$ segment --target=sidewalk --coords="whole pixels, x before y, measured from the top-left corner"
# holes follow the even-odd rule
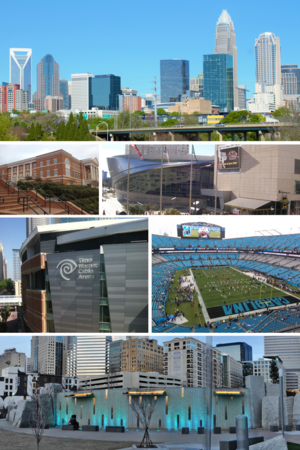
[[[45,430],[41,445],[41,450],[113,450],[132,450],[132,446],[140,443],[144,434],[142,430],[128,430],[124,433],[107,433],[102,429],[98,432],[64,431],[57,427]],[[150,430],[150,436],[153,442],[158,445],[158,448],[165,450],[206,450],[206,435],[198,435],[195,431],[191,431],[189,435],[182,435],[180,431],[162,431]],[[4,450],[24,450],[24,448],[33,448],[34,440],[31,429],[21,429],[12,427],[12,425],[3,418],[0,422],[0,442],[5,443]],[[219,450],[219,441],[235,439],[235,435],[223,431],[221,435],[212,435],[212,450]],[[264,430],[251,430],[249,432],[249,436],[264,436],[266,441],[280,435],[282,432],[274,433]],[[300,444],[300,431],[294,431],[290,432],[285,432],[285,437],[287,441]]]

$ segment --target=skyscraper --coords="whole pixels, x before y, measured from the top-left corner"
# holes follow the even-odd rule
[[[31,102],[32,86],[32,49],[24,48],[11,48],[9,54],[9,83],[20,85],[20,89],[28,92],[28,102]]]
[[[5,279],[5,265],[4,260],[5,262],[3,247],[2,242],[0,242],[0,281],[4,279]]]
[[[72,98],[71,103],[72,101],[72,111],[77,109],[81,111],[87,110],[91,109],[92,103],[92,83],[93,75],[90,73],[86,73],[82,74],[71,74],[72,88],[72,92],[71,94]]]
[[[93,78],[91,82],[92,90],[92,107],[97,107],[100,109],[117,110],[119,106],[119,95],[122,95],[121,86],[121,77],[110,74],[108,75],[97,75]]]
[[[108,373],[109,369],[109,344],[112,340],[112,338],[108,336],[92,336],[75,336],[71,338],[68,344],[66,359],[66,367],[67,375],[71,376],[90,375],[98,375]]]
[[[41,374],[64,375],[63,370],[63,358],[64,336],[33,336],[31,340],[31,361],[33,366],[33,370]]]
[[[37,66],[37,90],[33,96],[34,108],[39,111],[45,109],[45,100],[46,96],[60,96],[59,81],[59,66],[54,60],[53,56],[49,54],[45,55]]]
[[[299,95],[300,93],[300,68],[297,67],[299,66],[295,64],[291,64],[289,65],[281,65],[281,77],[283,88],[283,95],[287,96],[288,95]]]
[[[255,52],[256,74],[256,83],[263,83],[267,86],[281,85],[280,43],[279,37],[275,37],[274,33],[269,32],[265,32],[260,35],[258,39],[255,40]]]
[[[244,342],[234,342],[236,343],[218,344],[215,346],[223,353],[227,354],[232,357],[237,361],[252,361],[252,347],[246,343]]]
[[[189,73],[189,61],[176,59],[169,60],[160,60],[160,74],[161,96],[161,103],[172,102],[180,102],[183,95],[186,95],[189,90],[189,84],[190,80]]]
[[[281,68],[280,41],[279,37],[275,37],[274,33],[266,32],[260,35],[258,39],[255,40],[255,52],[256,74],[256,80],[255,93],[264,94],[268,95],[273,93],[275,108],[279,108],[282,104],[281,75]]]
[[[60,78],[59,82],[60,88],[60,92],[63,97],[64,101],[64,109],[69,109],[69,92],[68,83],[69,83],[66,79],[62,78]]]
[[[20,249],[12,249],[13,255],[13,280],[16,281],[21,281],[21,262],[19,254]]]
[[[218,20],[216,28],[214,54],[230,54],[233,58],[233,85],[234,107],[239,107],[237,86],[238,86],[237,54],[236,39],[233,22],[227,10],[223,10]]]
[[[264,357],[278,357],[282,360],[283,366],[286,371],[286,380],[288,389],[299,389],[300,369],[300,337],[296,336],[285,335],[284,338],[275,336],[264,336]]]
[[[233,57],[228,54],[212,54],[212,55],[203,55],[203,65],[204,87],[204,98],[211,101],[213,105],[218,105],[222,111],[232,111],[234,107],[233,78]]]
[[[51,218],[26,218],[26,237],[28,237],[34,230],[37,226],[44,225],[50,225],[51,223]]]

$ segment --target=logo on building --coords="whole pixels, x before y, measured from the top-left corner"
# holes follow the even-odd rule
[[[66,277],[74,272],[78,266],[77,265],[74,260],[67,259],[62,261],[57,265],[56,269],[60,268],[60,274],[62,277],[63,278],[68,281],[71,279]]]

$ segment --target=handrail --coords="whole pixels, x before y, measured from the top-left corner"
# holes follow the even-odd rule
[[[38,215],[40,214],[33,208],[28,204],[28,200],[32,201],[35,205],[43,211],[44,215],[50,215],[45,210],[28,195],[24,196],[19,196],[18,198],[18,202],[21,206],[20,199],[22,199],[23,208],[23,212],[25,212],[25,206],[29,207],[30,208]],[[27,204],[25,205],[24,201],[27,200]]]
[[[67,203],[67,202],[54,195],[46,195],[45,199],[49,198],[48,199],[49,203],[50,214],[51,212],[51,203],[52,201],[60,207],[65,211],[69,213],[67,214],[70,215],[70,207],[75,213],[75,214],[79,215],[78,211],[77,211],[68,204]],[[61,204],[57,203],[60,202],[64,204],[65,206],[64,208]],[[57,201],[53,200],[53,198],[57,199]]]
[[[75,198],[75,197],[68,193],[64,194],[64,196],[71,198],[73,200],[75,200],[86,207],[90,209],[91,212],[87,211],[85,212],[88,212],[90,214],[95,214],[96,216],[97,212],[94,209],[80,200]],[[82,213],[82,206],[80,206],[81,210]]]

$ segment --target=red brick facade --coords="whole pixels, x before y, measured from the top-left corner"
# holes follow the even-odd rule
[[[2,165],[0,167],[0,174],[8,178],[15,183],[21,180],[26,181],[26,177],[31,177],[30,182],[34,182],[38,179],[42,179],[43,182],[49,181],[57,183],[61,183],[67,185],[83,185],[82,180],[93,178],[93,174],[90,173],[90,168],[85,166],[85,165],[82,161],[77,159],[67,152],[61,149],[56,151],[47,153],[36,157],[27,159],[14,163]]]
[[[45,260],[45,254],[39,254],[31,258],[21,265],[21,272],[22,274],[26,274],[26,272],[33,272],[35,268],[36,270],[36,271],[47,268],[46,267]]]
[[[46,321],[46,291],[39,291],[27,289],[26,292],[26,315],[27,323],[30,328],[33,332],[47,332]]]

